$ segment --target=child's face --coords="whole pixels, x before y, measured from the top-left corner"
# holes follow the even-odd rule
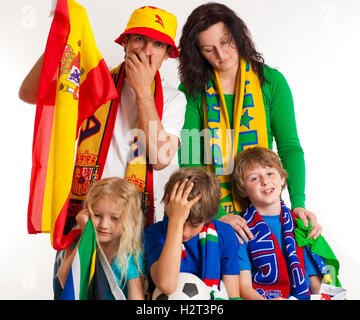
[[[201,223],[193,224],[188,221],[186,221],[183,228],[183,235],[182,242],[185,242],[191,239],[195,236],[200,233],[204,225],[204,223]]]
[[[108,197],[104,197],[97,202],[92,208],[94,215],[94,220],[95,228],[97,232],[99,242],[102,244],[108,244],[119,240],[122,230],[120,220],[121,222],[121,215],[122,211],[121,207],[117,202],[112,199]]]
[[[259,210],[259,208],[264,209],[279,203],[282,190],[286,179],[281,177],[277,169],[272,167],[263,167],[257,164],[255,167],[245,170],[244,177],[244,183],[243,188],[245,193],[240,196],[244,197],[248,197],[252,204]]]

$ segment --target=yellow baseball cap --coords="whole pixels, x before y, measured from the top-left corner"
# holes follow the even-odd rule
[[[173,14],[158,8],[150,6],[145,6],[135,10],[132,14],[125,30],[115,41],[116,42],[121,45],[125,35],[128,34],[140,34],[165,43],[171,45],[173,48],[170,53],[169,57],[174,58],[178,58],[180,54],[175,44],[175,40],[177,25],[177,19]]]

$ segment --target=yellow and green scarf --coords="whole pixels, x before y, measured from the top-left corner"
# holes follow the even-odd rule
[[[230,175],[233,170],[234,157],[243,150],[247,148],[257,146],[268,148],[268,141],[265,110],[264,107],[260,82],[254,70],[249,62],[241,58],[237,76],[233,114],[233,126],[231,126],[225,100],[218,73],[214,69],[212,76],[206,86],[206,91],[204,97],[204,126],[206,130],[205,137],[205,142],[206,164],[217,175],[221,183],[221,204],[227,214],[232,214],[241,212],[239,203],[233,198]]]

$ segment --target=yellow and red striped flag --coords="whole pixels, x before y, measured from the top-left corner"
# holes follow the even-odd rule
[[[58,0],[53,20],[47,41],[42,68],[36,112],[34,128],[32,166],[28,212],[28,233],[51,233],[51,244],[57,250],[61,250],[67,247],[77,235],[78,231],[71,231],[64,235],[64,228],[67,214],[73,174],[76,142],[80,125],[84,120],[92,115],[101,105],[117,96],[115,85],[105,62],[96,46],[94,38],[87,15],[86,10],[74,0]]]

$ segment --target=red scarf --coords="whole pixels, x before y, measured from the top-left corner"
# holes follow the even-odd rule
[[[83,122],[81,128],[74,172],[72,191],[70,199],[69,212],[64,233],[68,232],[75,225],[75,217],[81,208],[83,200],[92,182],[101,179],[114,130],[115,122],[120,101],[125,71],[125,63],[123,63],[111,71],[117,90],[119,97],[100,107],[97,112]],[[146,176],[142,199],[143,208],[146,219],[146,225],[151,225],[154,221],[153,171],[152,166],[146,158]],[[163,95],[161,79],[158,71],[155,76],[155,88],[154,93],[155,103],[159,118],[162,119],[163,109]],[[138,187],[136,179],[128,180],[133,183]]]
[[[252,262],[256,270],[253,280],[253,288],[257,290],[262,296],[268,299],[279,297],[287,298],[290,294],[295,295],[299,295],[310,294],[305,278],[305,272],[303,252],[303,248],[297,246],[294,235],[294,217],[292,212],[281,201],[282,207],[282,211],[280,216],[284,237],[284,255],[276,238],[270,229],[252,204],[249,209],[245,212],[244,216],[250,229],[254,235],[254,239],[249,242],[249,246]]]

